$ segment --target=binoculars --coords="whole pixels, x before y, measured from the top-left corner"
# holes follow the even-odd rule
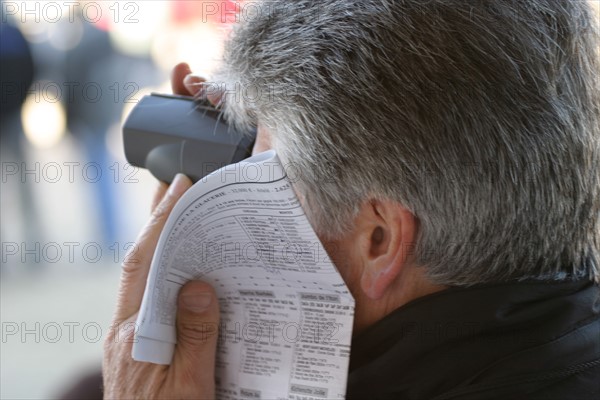
[[[243,133],[234,130],[222,120],[220,111],[207,102],[197,102],[193,97],[174,95],[154,94],[144,96],[129,114],[123,126],[123,137],[126,160],[132,165],[147,169],[159,180],[171,183],[177,173],[183,173],[195,182],[214,171],[226,165],[238,162],[250,156],[257,132]]]

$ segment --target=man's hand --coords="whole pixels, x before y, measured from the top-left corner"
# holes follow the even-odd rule
[[[126,256],[121,277],[117,309],[111,330],[105,342],[103,367],[104,391],[106,399],[138,398],[214,398],[215,392],[214,375],[219,316],[218,302],[213,289],[206,283],[195,281],[187,283],[179,292],[177,319],[177,343],[172,364],[168,366],[134,361],[131,357],[137,315],[140,308],[151,263],[161,231],[175,203],[192,184],[188,178],[180,174],[175,179],[170,187],[161,182],[152,202],[152,216],[140,234],[132,251]],[[204,79],[193,74],[185,62],[174,67],[171,77],[172,89],[175,94],[196,96],[202,89]],[[215,105],[220,101],[220,93],[206,93],[209,100]]]
[[[191,185],[191,181],[180,173],[168,189],[166,184],[161,183],[153,202],[152,216],[137,239],[137,244],[124,261],[116,312],[112,328],[105,341],[103,366],[104,394],[106,399],[141,398],[145,399],[156,398],[164,399],[171,398],[214,398],[215,394],[214,374],[219,315],[218,303],[214,291],[208,284],[198,281],[190,282],[181,289],[178,300],[177,323],[177,343],[172,364],[168,366],[134,361],[131,356],[136,320],[140,307],[151,262],[159,237],[167,218],[176,202]]]
[[[176,94],[188,96],[196,96],[204,94],[209,101],[214,105],[218,105],[221,99],[222,95],[221,91],[217,91],[217,87],[208,85],[207,87],[205,78],[193,74],[188,64],[184,63],[180,63],[174,67],[171,76],[171,84],[173,92]]]

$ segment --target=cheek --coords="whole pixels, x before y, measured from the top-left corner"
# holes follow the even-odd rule
[[[354,251],[356,247],[353,234],[350,234],[340,240],[330,241],[321,241],[325,250],[336,267],[352,293],[356,296],[356,291],[360,282],[360,259]],[[252,156],[272,148],[271,136],[267,130],[259,123],[257,129],[257,137],[252,152]],[[302,206],[306,207],[304,198],[297,193]]]
[[[341,240],[329,241],[321,240],[327,253],[339,272],[347,286],[354,295],[356,295],[356,290],[360,282],[360,261],[355,252],[356,243],[354,243],[350,238],[345,238]]]

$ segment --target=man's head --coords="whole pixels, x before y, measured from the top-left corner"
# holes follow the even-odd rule
[[[598,27],[587,2],[555,0],[491,0],[321,1],[268,1],[245,13],[226,49],[225,63],[217,78],[238,93],[228,92],[224,114],[231,122],[244,126],[256,124],[270,133],[273,147],[300,175],[295,187],[320,238],[337,241],[359,240],[357,250],[365,260],[377,248],[397,241],[393,251],[402,252],[401,257],[385,259],[400,271],[405,265],[420,266],[427,280],[433,284],[462,286],[519,279],[567,279],[580,276],[599,278],[600,272],[600,71]],[[394,218],[399,225],[395,237],[391,231]],[[390,283],[400,275],[391,272]],[[386,223],[379,218],[388,211]],[[393,285],[381,283],[386,291]]]

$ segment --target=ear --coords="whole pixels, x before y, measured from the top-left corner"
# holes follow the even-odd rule
[[[362,206],[358,222],[360,227],[359,242],[360,255],[363,261],[363,268],[361,278],[361,288],[367,297],[373,300],[377,300],[383,297],[409,262],[417,233],[418,222],[415,216],[399,203],[387,200],[374,200]]]

